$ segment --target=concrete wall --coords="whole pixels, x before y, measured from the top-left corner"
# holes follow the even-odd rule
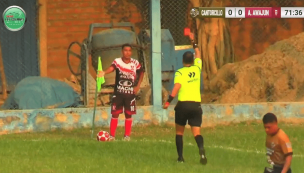
[[[1,111],[0,114],[0,134],[46,131],[54,129],[70,129],[84,127],[91,127],[93,111],[92,108],[68,108],[64,109],[54,109],[32,110],[23,110]],[[248,121],[256,120],[260,120],[265,113],[272,112],[276,114],[280,120],[294,120],[299,121],[304,120],[304,103],[261,103],[259,104],[214,105],[202,105],[204,113],[203,114],[203,127],[229,123]],[[166,111],[161,109],[155,110],[151,107],[139,107],[137,115],[134,116],[134,125],[138,125],[159,124],[163,123],[168,124],[174,124],[174,107],[172,106]],[[99,108],[96,112],[96,117],[95,121],[97,127],[105,126],[108,128],[111,117],[109,108]],[[120,116],[119,126],[124,125],[124,116]]]

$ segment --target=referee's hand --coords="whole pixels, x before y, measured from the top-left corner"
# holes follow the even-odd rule
[[[169,102],[165,102],[164,106],[163,104],[163,109],[167,109],[170,104]]]

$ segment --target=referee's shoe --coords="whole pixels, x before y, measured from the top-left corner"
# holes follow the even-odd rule
[[[182,163],[184,163],[184,158],[183,157],[179,157],[177,160],[177,162]]]
[[[200,158],[200,162],[201,164],[206,165],[207,163],[207,159],[205,155],[205,149],[203,148],[202,147],[199,151]]]

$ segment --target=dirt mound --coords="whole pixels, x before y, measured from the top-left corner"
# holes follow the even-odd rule
[[[262,54],[252,56],[243,61],[235,63],[227,64],[220,69],[217,75],[209,82],[209,90],[202,95],[204,103],[242,103],[265,102],[283,102],[304,101],[304,32],[288,39],[280,41],[271,46]]]

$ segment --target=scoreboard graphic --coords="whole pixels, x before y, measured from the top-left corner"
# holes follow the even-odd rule
[[[190,10],[190,14],[192,18],[304,18],[304,7],[195,7]]]

